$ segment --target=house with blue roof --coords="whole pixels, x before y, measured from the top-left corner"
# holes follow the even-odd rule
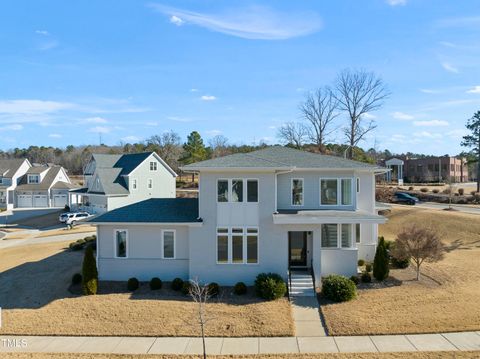
[[[84,168],[84,184],[82,188],[70,191],[71,203],[77,203],[75,209],[85,210],[94,214],[99,214],[152,198],[170,198],[175,197],[176,185],[176,174],[155,152],[145,152],[132,154],[93,154],[90,160]]]
[[[97,217],[91,221],[97,228],[97,261],[100,280],[126,280],[132,276],[145,281],[155,276],[167,281],[178,277],[228,285],[241,281],[251,285],[259,273],[272,271],[291,279],[289,273],[302,271],[292,293],[314,295],[314,286],[320,285],[321,277],[333,273],[350,276],[357,273],[358,259],[372,261],[376,250],[379,225],[387,220],[381,215],[375,201],[375,176],[385,173],[386,169],[377,166],[336,157],[311,153],[284,147],[275,146],[253,152],[230,155],[184,166],[183,171],[197,174],[199,178],[199,198],[161,198],[151,199],[117,209]]]

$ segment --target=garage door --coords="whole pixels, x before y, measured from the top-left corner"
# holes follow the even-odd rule
[[[17,206],[20,208],[28,208],[32,207],[32,196],[30,195],[18,195],[17,198]]]
[[[47,196],[45,195],[34,195],[33,198],[33,207],[48,207],[48,203]]]
[[[56,207],[65,207],[66,204],[67,206],[67,195],[65,194],[57,194],[59,195],[54,195],[53,200],[53,206]]]

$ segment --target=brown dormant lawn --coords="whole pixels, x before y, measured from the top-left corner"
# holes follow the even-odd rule
[[[3,319],[0,334],[47,335],[84,335],[99,336],[103,335],[124,336],[199,336],[198,327],[194,324],[196,307],[192,301],[167,289],[151,292],[146,284],[134,294],[125,291],[126,284],[109,284],[101,285],[101,294],[94,296],[74,295],[67,290],[73,273],[80,271],[83,251],[73,252],[65,250],[69,242],[25,246],[0,250],[0,301],[3,311]],[[290,305],[286,299],[269,302],[259,301],[252,295],[239,297],[226,293],[219,301],[208,304],[208,313],[212,319],[207,325],[207,336],[290,336],[295,334]]]
[[[208,358],[219,359],[313,359],[471,359],[478,358],[479,352],[406,352],[402,353],[349,353],[327,354],[290,354],[268,355],[223,355],[215,356],[209,355]],[[198,359],[200,355],[119,355],[111,354],[107,355],[103,354],[41,353],[23,353],[21,354],[2,354],[2,359],[98,359]]]
[[[392,241],[401,228],[413,222],[423,225],[431,225],[442,233],[444,242],[449,246],[449,251],[441,262],[430,264],[424,264],[422,270],[423,275],[419,282],[414,281],[415,273],[412,269],[392,270],[390,276],[399,280],[401,285],[378,289],[359,290],[358,299],[346,303],[326,305],[322,307],[329,333],[335,335],[389,334],[445,332],[480,330],[480,216],[450,211],[423,209],[412,207],[394,208],[390,214],[388,223],[379,227],[379,233]]]

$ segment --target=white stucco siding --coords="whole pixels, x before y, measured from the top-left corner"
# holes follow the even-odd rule
[[[127,280],[131,277],[135,277],[142,281],[147,281],[155,276],[168,281],[178,277],[185,279],[189,278],[188,273],[189,244],[188,235],[189,229],[185,226],[172,226],[132,224],[128,225],[97,225],[98,242],[97,246],[99,278],[103,280]],[[162,259],[162,230],[175,230],[175,259]],[[115,258],[115,230],[127,230],[127,258]]]
[[[321,275],[324,276],[331,274],[336,274],[343,275],[349,277],[357,273],[357,259],[358,257],[356,249],[322,249],[321,254]]]
[[[357,194],[357,208],[360,210],[366,211],[369,213],[375,213],[375,176],[370,172],[359,172],[355,175],[359,178],[360,190]]]

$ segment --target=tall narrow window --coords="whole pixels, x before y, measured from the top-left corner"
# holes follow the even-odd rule
[[[338,247],[338,228],[337,224],[322,224],[321,231],[321,236],[322,247],[329,248],[334,248]]]
[[[337,179],[322,179],[320,184],[321,200],[321,204],[324,205],[337,205],[338,203],[337,183]]]
[[[361,226],[358,222],[356,225],[356,234],[355,232],[356,239],[356,243],[360,243],[361,241]]]
[[[342,248],[348,248],[352,247],[351,241],[352,237],[352,226],[349,224],[341,224],[341,244]]]
[[[232,231],[232,262],[235,263],[243,263],[243,229],[241,228],[233,228]]]
[[[117,258],[125,258],[127,255],[127,231],[125,230],[117,230],[115,233],[116,253],[115,253]]]
[[[136,179],[132,179],[132,189],[135,190],[137,189],[137,181]]]
[[[218,202],[228,202],[228,180],[218,180],[217,185],[217,196]]]
[[[303,179],[292,179],[292,200],[291,204],[295,206],[302,206],[303,204]]]
[[[356,192],[359,193],[360,193],[360,179],[358,176],[356,179]]]
[[[258,263],[258,230],[254,228],[248,228],[247,231],[247,263],[252,264]]]
[[[166,259],[171,259],[175,258],[175,231],[170,230],[167,230],[163,231],[163,258]]]
[[[148,188],[151,189],[153,188],[153,180],[152,179],[148,179]]]
[[[221,228],[217,229],[217,262],[220,263],[228,263],[228,251],[229,253],[228,244],[229,240],[228,239],[228,229],[224,228]]]
[[[352,205],[352,179],[342,179],[341,182],[341,193],[342,205]]]
[[[258,181],[256,180],[247,180],[247,202],[258,202]]]
[[[235,202],[243,202],[243,180],[239,179],[235,179],[233,180],[232,181],[232,201]]]

